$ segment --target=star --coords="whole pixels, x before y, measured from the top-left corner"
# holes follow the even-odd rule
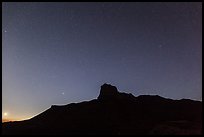
[[[62,92],[62,96],[63,95],[66,93]]]
[[[161,48],[164,46],[160,44],[158,47]]]
[[[5,33],[7,33],[7,30],[4,30]]]

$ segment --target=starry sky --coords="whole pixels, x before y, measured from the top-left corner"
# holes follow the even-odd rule
[[[177,3],[172,2],[168,3],[161,2],[127,3],[123,2],[117,3],[106,3],[102,2],[90,3],[42,3],[24,3],[4,2],[2,5],[2,111],[3,119],[11,119],[20,120],[29,118],[42,112],[47,109],[52,105],[62,105],[74,102],[88,101],[96,98],[99,94],[100,86],[106,82],[116,86],[119,91],[130,93],[136,96],[149,94],[154,95],[156,94],[167,98],[178,99],[186,98],[196,100],[202,100],[202,11],[202,3],[197,2]]]

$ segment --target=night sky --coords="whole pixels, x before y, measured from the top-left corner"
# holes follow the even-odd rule
[[[42,112],[54,104],[58,105],[62,105],[74,102],[88,101],[96,98],[99,94],[100,87],[104,82],[117,86],[118,90],[124,92],[131,93],[136,96],[145,94],[158,95],[168,98],[177,99],[187,98],[195,100],[202,100],[202,20],[202,7],[201,3],[149,3],[82,3],[4,3],[2,5],[2,90],[2,112],[4,119],[12,119],[19,120],[29,118]]]

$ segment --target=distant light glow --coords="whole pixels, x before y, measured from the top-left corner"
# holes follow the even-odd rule
[[[3,116],[7,117],[5,116],[8,116],[8,114],[9,113],[5,112],[4,111]]]

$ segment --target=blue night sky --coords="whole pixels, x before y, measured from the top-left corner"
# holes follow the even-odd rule
[[[195,100],[202,100],[202,3],[149,3],[72,3],[21,3],[3,2],[2,7],[2,89],[2,110],[4,119],[17,119],[19,120],[29,118],[42,112],[54,104],[62,105],[74,102],[88,101],[96,98],[99,94],[100,87],[104,82],[117,86],[118,90],[124,92],[131,93],[136,96],[147,94],[156,94],[167,98],[178,99],[187,98]]]

